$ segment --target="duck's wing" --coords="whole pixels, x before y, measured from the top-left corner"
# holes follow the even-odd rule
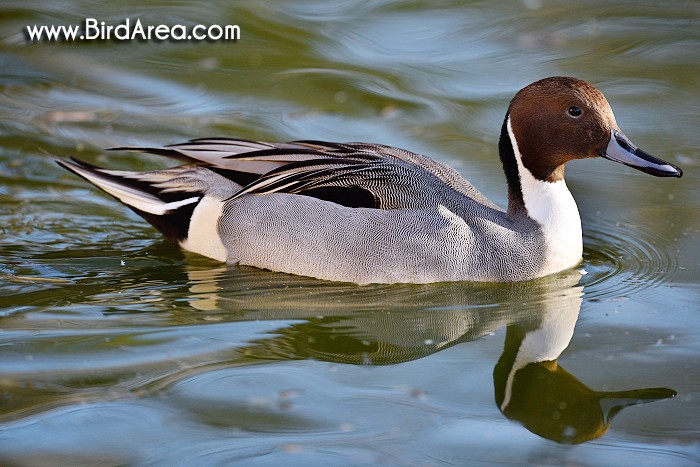
[[[102,168],[79,160],[56,160],[59,164],[84,178],[121,201],[162,231],[168,237],[177,240],[186,237],[190,216],[203,199],[222,201],[231,200],[247,195],[282,193],[310,196],[351,208],[404,209],[432,207],[441,204],[478,202],[473,204],[496,208],[453,169],[423,156],[387,146],[358,143],[333,143],[314,141],[301,141],[278,144],[223,138],[193,140],[186,143],[158,148],[142,147],[115,148],[161,155],[185,161],[185,165],[167,169],[144,172],[135,172]]]
[[[352,207],[370,207],[390,209],[412,206],[418,197],[429,194],[420,192],[427,184],[428,191],[450,189],[467,196],[480,204],[499,209],[451,167],[424,156],[401,149],[383,145],[362,143],[338,143],[308,140],[285,143],[271,143],[228,138],[204,138],[159,148],[128,147],[123,149],[154,153],[202,165],[244,187],[236,196],[281,192],[312,196]]]

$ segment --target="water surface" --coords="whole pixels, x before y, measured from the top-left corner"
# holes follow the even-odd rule
[[[386,464],[418,465],[469,464],[694,465],[700,461],[700,207],[698,133],[700,122],[700,9],[695,1],[492,2],[290,1],[265,2],[154,3],[3,2],[0,13],[0,463],[20,465],[63,464]],[[130,210],[53,164],[47,153],[135,171],[164,165],[159,157],[101,151],[112,146],[169,144],[203,136],[230,136],[278,141],[309,139],[380,142],[422,152],[454,166],[495,202],[506,205],[505,182],[496,156],[496,139],[509,98],[522,86],[549,75],[572,75],[591,81],[608,96],[622,129],[639,146],[684,168],[682,180],[658,179],[604,160],[574,162],[567,170],[567,181],[583,215],[585,254],[580,270],[522,284],[350,285],[234,267],[178,251]],[[28,24],[77,24],[89,16],[115,25],[128,16],[149,24],[238,24],[242,38],[235,43],[147,42],[26,43],[21,29]],[[523,347],[540,359],[523,360]]]

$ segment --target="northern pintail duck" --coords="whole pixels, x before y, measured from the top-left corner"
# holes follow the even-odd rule
[[[508,186],[508,208],[506,212],[487,199],[455,170],[426,156],[379,144],[300,141],[280,144],[225,138],[198,139],[159,148],[138,147],[118,148],[162,155],[185,161],[186,165],[143,173],[100,168],[79,160],[57,162],[123,202],[182,248],[221,261],[330,280],[360,283],[422,283],[446,281],[484,281],[505,282],[531,280],[577,266],[582,259],[582,232],[578,208],[563,179],[567,161],[600,156],[656,176],[681,177],[682,170],[637,148],[620,130],[604,94],[583,80],[567,77],[551,77],[536,82],[520,90],[510,103],[500,132],[499,151]]]

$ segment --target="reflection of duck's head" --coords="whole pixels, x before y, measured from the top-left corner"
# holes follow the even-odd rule
[[[508,418],[518,421],[535,434],[561,443],[576,444],[600,437],[608,430],[611,419],[625,407],[645,402],[663,399],[675,396],[675,391],[664,388],[641,389],[615,392],[602,392],[591,389],[557,364],[556,358],[540,353],[543,359],[537,360],[533,351],[537,346],[532,341],[545,336],[546,322],[543,327],[527,331],[521,326],[515,325],[508,328],[504,352],[494,370],[494,385],[497,405]],[[540,349],[547,344],[540,342]]]

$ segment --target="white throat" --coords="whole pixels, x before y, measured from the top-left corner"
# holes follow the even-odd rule
[[[542,271],[544,275],[553,273],[576,266],[581,261],[583,248],[580,215],[576,204],[563,179],[555,182],[549,182],[537,179],[532,174],[523,164],[521,155],[511,125],[510,117],[508,117],[507,129],[516,160],[524,203],[528,216],[540,225],[543,231],[546,248],[546,260]]]

